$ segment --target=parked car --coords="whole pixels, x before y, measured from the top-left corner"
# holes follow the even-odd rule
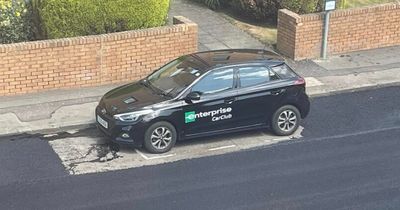
[[[265,50],[241,49],[239,50],[222,50],[202,52],[182,56],[168,63],[142,80],[119,87],[110,91],[103,96],[96,109],[96,117],[99,129],[115,142],[132,145],[136,147],[144,146],[150,153],[163,153],[169,151],[177,141],[191,138],[221,134],[237,131],[270,127],[276,135],[290,135],[295,132],[303,118],[309,113],[310,103],[305,91],[305,80],[291,69],[279,55]]]

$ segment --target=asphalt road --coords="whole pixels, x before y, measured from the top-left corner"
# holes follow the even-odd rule
[[[312,112],[304,122],[303,138],[292,141],[288,141],[262,148],[210,157],[186,160],[160,165],[102,173],[72,176],[65,171],[57,157],[46,141],[36,136],[23,135],[0,139],[0,209],[183,209],[400,209],[400,87],[392,87],[312,99]]]

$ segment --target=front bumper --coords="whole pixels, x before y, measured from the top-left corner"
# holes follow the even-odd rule
[[[99,130],[104,134],[109,137],[111,141],[120,144],[133,145],[131,146],[142,147],[144,139],[144,134],[146,130],[146,124],[140,121],[132,123],[128,123],[119,121],[114,119],[112,115],[106,114],[101,113],[101,107],[97,106],[95,112],[96,124]],[[108,128],[106,128],[97,121],[97,116],[99,116],[108,123]],[[123,134],[128,134],[130,137],[123,137]]]

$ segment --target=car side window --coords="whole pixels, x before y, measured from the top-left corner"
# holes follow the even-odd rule
[[[232,67],[228,69],[216,70],[211,72],[205,76],[192,87],[192,92],[193,92],[197,91],[202,93],[203,94],[208,94],[220,92],[234,88],[233,87],[233,83],[234,79],[233,75],[234,71]]]
[[[251,66],[247,67],[243,67],[239,68],[239,72],[238,70],[240,81],[241,87],[248,87],[268,82],[268,81],[278,79],[278,77],[266,67],[264,66]]]

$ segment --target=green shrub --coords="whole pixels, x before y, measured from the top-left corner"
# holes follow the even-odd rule
[[[98,34],[116,32],[130,30],[153,27],[164,25],[167,17],[169,6],[169,0],[35,0],[37,11],[42,24],[41,29],[48,38],[58,38]]]
[[[294,12],[301,14],[311,13],[319,11],[324,0],[230,0],[230,4],[234,10],[236,10],[240,15],[249,17],[250,18],[261,21],[268,20],[268,19],[275,20],[277,19],[278,10],[284,8],[288,9]]]
[[[0,43],[3,44],[18,42],[27,41],[31,40],[32,38],[31,28],[29,18],[30,13],[28,11],[24,0],[0,0]]]
[[[281,3],[281,8],[286,8],[290,10],[299,14],[305,14],[312,13],[320,11],[321,7],[323,4],[324,3],[323,0],[282,0]]]
[[[262,20],[267,19],[273,17],[275,17],[279,8],[279,4],[277,4],[276,0],[232,0],[231,3],[232,7],[239,13],[243,16],[246,16],[253,19],[258,20]]]
[[[213,9],[216,9],[220,7],[221,5],[221,1],[219,0],[204,0],[204,3],[208,6]]]
[[[262,21],[269,19],[276,20],[278,14],[278,10],[284,8],[288,9],[294,12],[301,14],[311,13],[319,11],[324,0],[193,0],[202,3],[206,5],[212,9],[218,9],[224,7],[231,7],[241,16],[247,17],[255,20]]]
[[[203,4],[204,4],[210,8],[213,9],[219,9],[223,7],[228,5],[228,3],[232,0],[192,0]]]

